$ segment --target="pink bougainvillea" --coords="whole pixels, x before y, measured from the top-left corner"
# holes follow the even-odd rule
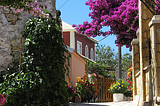
[[[79,33],[84,34],[85,34],[90,37],[93,36],[91,37],[102,36],[100,35],[104,36],[113,34],[117,35],[115,42],[116,45],[120,45],[121,46],[126,45],[126,47],[132,49],[131,44],[132,39],[135,38],[136,38],[136,31],[138,28],[139,27],[138,22],[138,0],[89,0],[84,4],[87,5],[88,5],[90,10],[91,10],[91,13],[89,13],[89,18],[90,16],[92,20],[93,21],[89,22],[86,21],[82,23],[84,24],[76,25],[74,23],[73,27],[76,27],[76,29]],[[106,26],[110,26],[110,31],[103,31],[102,28]],[[160,11],[157,6],[156,8],[159,13],[160,13]],[[157,0],[157,3],[160,3],[160,0]]]
[[[10,6],[14,8],[13,11],[13,12],[17,13],[23,11],[26,13],[30,13],[31,15],[36,16],[42,18],[49,18],[49,14],[43,12],[44,9],[48,9],[48,5],[44,5],[40,2],[38,2],[35,0],[23,0],[23,2],[20,2],[20,6],[19,4],[17,4]],[[4,7],[6,7],[5,5]]]

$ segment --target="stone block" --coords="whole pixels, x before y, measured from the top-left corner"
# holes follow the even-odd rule
[[[2,31],[0,31],[0,37],[1,39],[5,39],[6,37],[6,32]]]
[[[157,53],[156,57],[157,63],[157,67],[160,67],[160,53]]]
[[[15,25],[9,25],[8,27],[8,31],[16,31],[17,26]]]
[[[21,14],[16,17],[21,20],[22,19],[22,15]]]
[[[17,40],[13,40],[12,42],[11,40],[11,45],[14,47],[18,47],[18,43]]]
[[[3,12],[5,13],[3,14],[9,14],[10,13],[10,9],[8,8],[4,8]]]
[[[148,39],[150,36],[150,31],[147,31],[143,33],[142,38],[143,39]]]
[[[15,32],[8,32],[8,39],[11,41],[16,39]]]
[[[0,6],[0,14],[3,14],[3,7]]]
[[[6,14],[6,17],[8,21],[16,21],[18,19],[17,15],[13,14]]]
[[[7,24],[8,22],[4,14],[0,14],[0,23]]]
[[[14,49],[13,54],[15,57],[15,59],[19,59],[20,55],[20,51],[16,50],[15,51]]]

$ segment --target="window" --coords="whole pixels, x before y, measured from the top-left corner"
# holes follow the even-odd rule
[[[82,42],[78,41],[77,42],[77,53],[82,54]]]
[[[89,57],[88,54],[88,46],[86,44],[85,49],[85,56],[88,57]]]
[[[90,59],[94,60],[93,59],[93,48],[91,48],[90,53]]]

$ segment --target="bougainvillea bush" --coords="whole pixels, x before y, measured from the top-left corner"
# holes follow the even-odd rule
[[[138,0],[88,0],[85,4],[89,6],[89,9],[92,11],[89,13],[89,17],[91,17],[92,21],[90,22],[86,21],[81,24],[77,25],[73,24],[73,27],[77,27],[76,28],[79,33],[85,34],[90,37],[102,36],[111,35],[113,34],[117,36],[115,43],[117,45],[123,46],[124,45],[131,50],[131,42],[133,38],[136,38],[136,32],[139,26],[138,23]],[[110,26],[110,31],[106,31],[102,30],[103,26],[104,28],[106,26]],[[160,1],[160,0],[156,0],[159,5]],[[156,8],[159,13],[159,10],[157,6]]]
[[[49,18],[49,14],[45,13],[45,9],[49,8],[48,7],[47,5],[43,5],[41,2],[37,2],[37,0],[0,0],[0,5],[6,7],[12,7],[14,12],[16,13],[18,12],[25,11],[26,13],[30,13],[30,14],[38,17],[45,18],[43,17]]]

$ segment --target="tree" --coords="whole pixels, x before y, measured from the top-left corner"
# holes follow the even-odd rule
[[[115,49],[113,49],[109,46],[106,47],[105,45],[101,45],[97,47],[96,48],[96,61],[97,63],[101,63],[103,65],[110,67],[117,68],[118,64],[118,53],[115,53],[114,50]],[[131,65],[132,61],[132,55],[129,53],[125,53],[124,55],[123,53],[122,60],[122,69],[126,71],[128,70],[128,66]]]
[[[128,70],[128,66],[131,66],[132,62],[132,55],[129,53],[127,53],[123,55],[122,58],[122,69],[126,71]]]
[[[88,36],[96,37],[97,36],[104,36],[114,34],[118,35],[117,36],[117,40],[115,41],[116,45],[120,45],[121,46],[126,45],[127,48],[130,48],[130,52],[132,47],[131,44],[131,42],[133,38],[136,38],[136,32],[139,26],[138,23],[138,0],[88,0],[85,4],[89,6],[89,8],[91,11],[91,13],[89,13],[89,18],[90,16],[92,20],[90,23],[87,21],[83,22],[83,24],[77,25],[73,24],[73,27],[77,27],[76,28],[79,33],[85,34]],[[110,26],[110,31],[103,31],[102,28],[106,26]],[[158,4],[160,4],[160,0],[156,0]],[[159,10],[157,6],[156,8],[159,13]]]
[[[96,48],[96,62],[100,63],[104,65],[107,65],[109,67],[113,67],[114,68],[117,64],[118,63],[117,58],[117,54],[114,53],[114,49],[110,49],[112,48],[109,46],[106,47],[105,45],[101,45],[97,47]]]

